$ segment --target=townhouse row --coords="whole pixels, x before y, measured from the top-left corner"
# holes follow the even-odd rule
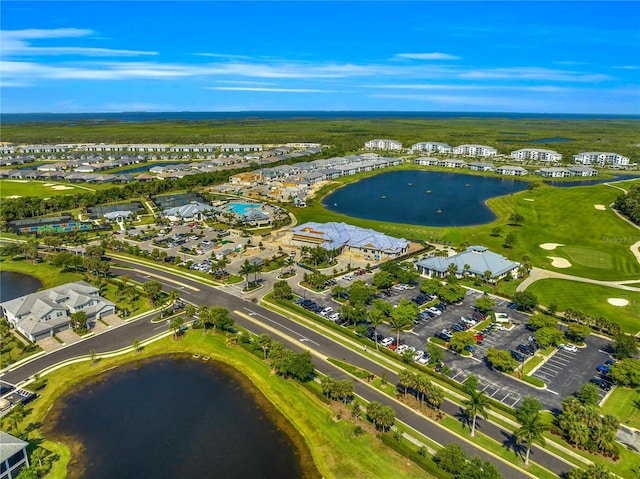
[[[530,173],[529,169],[516,165],[504,165],[497,167],[492,163],[486,162],[473,162],[467,163],[463,160],[459,159],[442,159],[425,157],[421,157],[414,160],[414,163],[423,166],[436,166],[450,168],[466,168],[473,171],[489,172],[493,171],[498,174],[512,176],[524,176]],[[573,167],[561,168],[555,167],[541,168],[535,171],[536,174],[545,177],[568,177],[577,176],[582,177],[597,176],[599,172],[594,168],[581,165],[571,166]]]

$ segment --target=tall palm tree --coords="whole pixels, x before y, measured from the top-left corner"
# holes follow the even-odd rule
[[[246,285],[246,289],[248,289],[248,285],[249,279],[248,281],[249,275],[253,270],[253,268],[251,264],[250,264],[248,260],[245,260],[239,271],[240,274],[245,277]]]
[[[489,405],[489,400],[484,391],[471,391],[469,400],[463,400],[462,402],[465,407],[465,413],[472,424],[470,435],[474,437],[476,422],[477,415],[480,415],[487,420]]]
[[[404,399],[406,402],[407,388],[412,385],[414,381],[415,373],[412,372],[406,369],[399,372],[399,384],[403,387],[404,393]]]
[[[377,327],[386,319],[388,314],[391,310],[391,305],[388,303],[380,299],[376,299],[373,301],[373,305],[369,313],[369,318],[374,328],[374,340],[376,344],[376,349],[378,348],[377,333]]]
[[[542,414],[538,413],[521,417],[522,422],[522,426],[515,432],[515,436],[518,442],[523,441],[527,443],[527,447],[524,465],[528,467],[530,453],[533,443],[537,443],[541,445],[545,445],[544,432],[548,429],[548,425],[543,422]]]

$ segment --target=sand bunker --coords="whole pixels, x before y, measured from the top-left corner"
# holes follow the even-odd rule
[[[16,199],[22,197],[18,195],[11,195],[13,196],[8,196],[7,199]]]
[[[570,262],[564,258],[548,256],[546,257],[552,260],[551,266],[558,268],[568,268],[572,266]]]
[[[616,306],[626,306],[630,303],[627,299],[619,298],[608,298],[607,301],[610,304]]]
[[[52,183],[44,183],[46,184],[42,185],[46,187],[53,186],[55,185]]]
[[[532,202],[536,200],[529,198],[523,198],[524,201],[528,201]]]
[[[552,243],[543,243],[545,244],[540,244],[539,247],[545,250],[554,250],[556,247],[565,246],[564,244]]]
[[[594,208],[597,210],[602,210],[602,211],[606,210],[606,209],[605,205],[598,204],[594,204]]]
[[[74,187],[67,186],[63,185],[57,185],[50,187],[55,190],[65,190],[74,189]]]

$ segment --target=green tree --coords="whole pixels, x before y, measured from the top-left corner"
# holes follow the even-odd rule
[[[369,318],[371,322],[374,327],[374,339],[376,344],[376,348],[378,347],[377,332],[377,327],[388,318],[393,308],[391,304],[384,301],[380,299],[374,299],[373,302],[372,307],[369,313]]]
[[[576,468],[570,470],[567,475],[567,479],[613,479],[615,476],[610,473],[603,464],[599,463],[590,464],[586,469]]]
[[[549,429],[540,412],[534,413],[531,409],[525,414],[519,414],[518,418],[521,423],[521,427],[515,432],[515,436],[518,443],[525,442],[527,445],[526,453],[524,462],[525,466],[529,466],[529,459],[531,448],[534,443],[537,443],[543,446],[545,445],[544,432]]]
[[[271,346],[272,342],[272,341],[268,334],[264,333],[258,337],[258,343],[263,350],[264,356],[264,360],[268,359],[267,358],[267,353]]]
[[[393,285],[394,277],[393,275],[385,271],[380,271],[375,273],[372,279],[372,284],[381,290],[385,290],[390,288]]]
[[[625,358],[610,366],[610,376],[621,385],[634,388],[640,386],[640,359],[632,358]]]
[[[349,289],[349,300],[352,305],[363,305],[367,303],[371,298],[375,292],[373,288],[366,285],[364,281],[359,280],[353,282]]]
[[[538,329],[546,327],[551,328],[555,328],[557,324],[557,320],[555,318],[542,314],[535,314],[529,317],[528,324],[535,329]]]
[[[453,443],[444,446],[435,453],[433,459],[436,464],[443,470],[452,474],[455,474],[462,470],[465,466],[467,461],[467,455],[458,443]]]
[[[88,317],[85,311],[78,311],[70,315],[72,327],[74,331],[78,331],[86,329],[87,325]]]
[[[141,348],[141,344],[139,338],[138,340],[137,338],[133,340],[132,346],[133,350],[137,353],[139,352]]]
[[[195,317],[196,313],[196,310],[195,305],[191,304],[192,303],[187,303],[185,306],[184,310],[184,314],[187,320],[191,320]]]
[[[478,310],[485,314],[492,310],[492,309],[496,304],[495,300],[489,296],[481,296],[475,300],[475,305]]]
[[[440,289],[443,285],[439,280],[435,278],[430,278],[432,279],[427,279],[422,281],[420,286],[420,290],[427,294],[433,295],[437,294]]]
[[[470,435],[474,437],[477,416],[481,415],[485,420],[488,416],[489,400],[484,391],[472,391],[468,400],[463,400],[462,402],[465,407],[465,414],[472,423]]]
[[[638,352],[637,340],[634,336],[622,333],[615,336],[612,346],[614,351],[613,356],[618,359],[631,358],[636,356]]]
[[[558,329],[554,327],[545,327],[539,329],[535,331],[534,336],[537,343],[541,348],[545,348],[549,346],[558,346],[564,339],[564,334]]]
[[[473,374],[471,374],[464,380],[463,385],[463,391],[468,394],[471,394],[477,390],[479,384],[479,380],[477,376]]]
[[[515,233],[511,232],[508,232],[504,239],[503,245],[505,248],[512,249],[515,244],[517,240],[517,237]]]
[[[234,325],[234,320],[230,317],[229,310],[220,306],[216,306],[209,307],[209,310],[214,328],[214,335],[218,329],[223,331],[228,330]]]
[[[244,277],[246,282],[246,286],[245,289],[249,290],[249,275],[253,272],[253,268],[251,264],[250,264],[248,260],[245,260],[241,267],[239,271],[239,274]]]
[[[293,291],[291,287],[286,281],[282,280],[275,283],[273,287],[273,295],[274,299],[281,300],[291,300],[293,297]]]
[[[502,476],[494,464],[488,460],[483,462],[479,456],[474,455],[469,462],[465,463],[461,470],[456,472],[456,479],[502,479]]]
[[[512,297],[512,301],[517,304],[517,309],[521,311],[533,311],[538,304],[538,299],[533,293],[525,291],[519,291],[514,293]]]
[[[293,354],[287,372],[296,379],[303,382],[308,380],[315,368],[312,361],[311,355],[309,351],[304,351],[304,352]]]
[[[588,337],[591,333],[591,328],[585,325],[574,323],[570,323],[567,327],[567,336],[573,341],[577,343],[582,343],[586,337]]]
[[[434,343],[428,342],[426,345],[426,351],[430,357],[430,362],[435,363],[440,363],[444,358],[446,354],[445,350],[438,345]]]
[[[523,223],[525,219],[522,215],[517,212],[515,212],[509,216],[509,223],[512,225],[518,226],[522,224]]]
[[[160,296],[162,289],[162,284],[158,281],[153,280],[146,282],[143,286],[143,290],[147,296],[150,303],[153,307],[157,307],[160,302]]]
[[[403,387],[404,395],[404,399],[406,402],[406,397],[408,388],[413,384],[414,384],[416,375],[412,372],[406,369],[404,369],[399,372],[398,378],[399,376],[399,384]]]
[[[600,401],[600,398],[598,386],[590,382],[587,382],[580,388],[576,394],[576,396],[580,402],[586,406],[595,406],[597,407]]]
[[[476,332],[470,330],[465,331],[454,332],[449,343],[449,347],[453,350],[459,353],[463,351],[466,346],[471,346],[477,343],[475,337]]]
[[[461,302],[464,298],[466,294],[466,290],[459,286],[450,284],[441,288],[438,293],[438,297],[443,301],[447,303],[454,304]]]
[[[495,369],[499,371],[506,372],[511,372],[517,367],[518,363],[511,355],[508,351],[494,348],[488,348],[486,355],[487,362]]]
[[[417,316],[417,305],[410,300],[402,299],[397,306],[392,310],[389,322],[391,326],[391,330],[397,332],[397,342],[399,345],[399,338],[400,332],[407,329],[412,326],[414,321]]]
[[[184,320],[182,316],[175,316],[171,321],[169,325],[169,329],[172,331],[174,340],[178,338],[178,334],[180,330],[184,323]]]
[[[26,418],[26,413],[23,403],[19,402],[9,411],[8,417],[16,433],[16,435],[21,436],[20,423]]]

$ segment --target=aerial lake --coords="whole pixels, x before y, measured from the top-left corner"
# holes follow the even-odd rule
[[[420,171],[413,170],[382,173],[345,186],[326,196],[322,202],[327,209],[353,217],[379,221],[441,227],[475,225],[489,223],[497,217],[485,203],[488,199],[525,190],[528,183],[511,178],[501,178],[434,171]]]
[[[45,434],[70,446],[73,456],[68,468],[68,478],[108,479],[128,477],[158,479],[188,477],[253,478],[270,479],[320,477],[303,440],[288,421],[272,406],[242,374],[225,364],[194,359],[187,355],[176,355],[132,363],[85,381],[61,398],[45,421]]]
[[[0,271],[0,302],[8,301],[37,291],[42,288],[42,284],[39,279],[32,276],[21,273],[6,271]]]

